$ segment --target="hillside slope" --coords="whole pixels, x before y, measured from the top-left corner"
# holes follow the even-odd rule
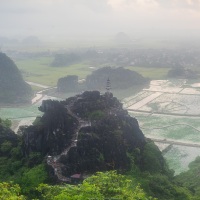
[[[122,109],[122,104],[110,93],[101,94],[97,91],[87,91],[82,94],[69,98],[65,101],[60,102],[50,100],[44,101],[40,109],[44,114],[34,125],[24,129],[23,135],[24,145],[24,154],[28,155],[33,152],[39,152],[44,156],[48,155],[47,163],[53,171],[55,176],[61,181],[68,181],[66,178],[75,173],[92,173],[97,171],[118,169],[121,170],[127,170],[131,168],[132,158],[141,170],[148,170],[150,164],[152,171],[156,170],[161,172],[165,170],[165,162],[158,148],[150,147],[139,127],[137,120],[129,116],[127,111]],[[159,166],[155,168],[153,163],[155,163]]]
[[[22,103],[29,102],[31,98],[32,94],[32,90],[30,86],[24,81],[20,72],[15,64],[6,54],[2,53],[0,53],[0,103]]]

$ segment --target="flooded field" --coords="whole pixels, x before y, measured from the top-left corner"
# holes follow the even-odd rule
[[[169,140],[175,143],[163,154],[166,159],[170,167],[175,170],[175,174],[177,174],[188,169],[188,164],[198,156],[200,156],[200,148],[192,144],[196,144],[200,145],[200,83],[187,84],[187,80],[175,80],[171,81],[167,80],[155,80],[151,82],[150,87],[131,97],[123,100],[124,106],[129,111],[130,115],[137,118],[141,128],[146,137],[157,140],[161,140],[163,143],[156,142],[162,152],[164,150],[170,145]],[[189,145],[189,146],[176,145],[176,142],[182,142]]]
[[[168,114],[177,115],[200,115],[200,88],[197,87],[197,83],[195,84],[188,85],[185,80],[169,81],[165,80],[159,81],[151,81],[150,87],[144,90],[135,96],[132,96],[132,98],[125,99],[123,100],[125,108],[129,110],[144,112],[148,112]]]
[[[123,100],[124,108],[128,110],[130,115],[138,119],[140,127],[145,135],[147,137],[152,139],[163,140],[162,142],[155,141],[160,149],[172,169],[174,169],[176,174],[177,174],[188,169],[188,164],[195,159],[196,156],[200,156],[200,148],[198,147],[192,146],[192,144],[196,144],[200,145],[200,83],[195,83],[187,84],[187,80],[176,80],[172,81],[166,80],[153,80],[148,88],[145,89],[136,94],[129,97]],[[29,106],[19,107],[0,108],[0,116],[5,119],[11,119],[13,123],[12,128],[16,133],[20,125],[31,125],[37,116],[43,115],[38,109],[41,104],[42,100],[49,99],[57,99],[55,98],[44,95],[42,96],[36,96],[35,103]],[[175,143],[173,145],[167,142],[168,140],[176,142],[177,141],[189,144],[190,146],[182,146]],[[169,149],[169,145],[171,145]]]
[[[38,110],[38,108],[41,104],[43,100],[52,99],[56,100],[58,98],[47,96],[48,95],[44,95],[34,104],[25,106],[11,107],[0,108],[0,117],[3,119],[10,119],[12,122],[12,130],[16,132],[18,131],[19,126],[27,125],[31,125],[37,116],[41,116],[43,113]]]

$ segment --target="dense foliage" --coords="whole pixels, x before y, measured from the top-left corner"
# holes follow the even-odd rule
[[[123,68],[117,68],[105,67],[94,71],[92,74],[87,76],[86,81],[86,85],[88,89],[99,90],[105,90],[106,84],[107,79],[109,78],[111,82],[112,89],[125,89],[133,86],[138,87],[140,87],[146,85],[149,81],[136,72]]]
[[[78,76],[74,75],[70,75],[66,77],[64,77],[59,79],[57,83],[57,91],[60,92],[74,92],[78,90]]]
[[[0,103],[22,103],[30,101],[32,94],[32,90],[31,88],[23,79],[20,72],[17,67],[12,60],[3,53],[0,53],[0,99]]]
[[[56,54],[54,59],[52,63],[51,62],[51,66],[55,67],[59,67],[71,65],[76,63],[80,61],[81,58],[79,57],[80,56],[74,53],[67,53],[65,54]]]
[[[68,92],[80,92],[86,90],[96,90],[105,91],[107,86],[107,80],[110,79],[110,85],[111,85],[110,89],[113,91],[119,90],[123,90],[132,87],[130,88],[138,89],[142,88],[148,85],[149,81],[149,79],[145,78],[137,72],[126,69],[121,67],[117,68],[109,67],[103,67],[92,72],[92,74],[88,75],[85,80],[84,78],[81,83],[79,83],[78,78],[78,76],[73,75],[69,75],[65,77],[59,78],[57,84],[57,92],[67,93]]]
[[[86,92],[61,102],[49,100],[44,102],[39,109],[45,114],[41,117],[37,118],[33,125],[28,127],[21,127],[18,135],[9,129],[11,124],[9,120],[0,120],[0,183],[1,188],[0,195],[1,199],[21,200],[24,199],[62,200],[66,199],[77,200],[82,200],[96,198],[101,199],[148,200],[156,198],[159,200],[196,200],[199,198],[200,184],[199,179],[200,157],[190,164],[190,170],[174,178],[173,173],[168,167],[161,153],[156,145],[150,140],[146,139],[139,128],[137,120],[129,116],[127,111],[123,110],[119,101],[109,93],[102,95],[97,91]],[[62,175],[70,175],[78,172],[84,175],[84,181],[76,185],[72,185],[72,183],[61,185],[63,181],[57,177],[54,168],[48,164],[47,155],[59,155],[69,146],[74,134],[78,133],[77,142],[72,148],[67,149],[68,153],[60,157],[59,164],[61,165]],[[86,122],[86,126],[80,127]]]
[[[170,70],[169,69],[168,76],[170,78],[177,78],[181,79],[179,78],[190,79],[194,79],[198,78],[198,76],[197,72],[194,71],[190,69],[180,68],[174,68]]]
[[[195,197],[195,198],[193,199],[198,200],[200,199],[200,178],[199,180],[200,172],[200,157],[197,157],[195,161],[191,162],[189,165],[189,170],[185,172],[182,173],[176,177],[176,181],[181,185],[188,188],[192,192]]]
[[[60,187],[59,186],[55,187],[50,186],[46,185],[40,185],[38,189],[43,197],[42,199],[54,200],[66,200],[64,199],[72,200],[76,200],[97,199],[101,200],[108,199],[115,199],[138,200],[152,200],[155,198],[148,197],[139,185],[133,183],[133,181],[120,174],[117,174],[114,170],[109,172],[98,172],[97,174],[90,177],[84,180],[82,184],[74,186],[68,185]]]
[[[25,196],[21,195],[20,193],[21,191],[19,185],[11,183],[2,182],[1,184],[0,182],[0,199],[3,200],[24,200],[26,199]]]
[[[40,152],[43,156],[48,155],[61,155],[59,163],[62,167],[63,174],[66,176],[70,176],[77,173],[84,173],[86,170],[89,174],[98,171],[116,169],[126,170],[130,168],[130,160],[127,154],[137,148],[141,151],[140,155],[142,155],[143,148],[146,143],[144,135],[139,128],[137,120],[128,115],[127,111],[123,110],[122,105],[112,94],[107,94],[102,95],[97,91],[88,91],[73,97],[69,98],[65,101],[60,102],[50,100],[44,101],[39,109],[45,114],[32,126],[30,126],[23,130],[22,137],[24,146],[23,151],[25,155],[36,152]],[[77,145],[70,147],[73,142],[73,138],[77,136]],[[142,157],[138,158],[138,165],[143,163]],[[68,153],[64,154],[67,148]]]

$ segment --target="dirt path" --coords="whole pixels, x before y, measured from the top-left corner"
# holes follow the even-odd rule
[[[171,127],[179,125],[177,126],[186,126],[190,127],[199,132],[200,132],[200,130],[196,128],[191,125],[184,123],[174,123],[176,124],[172,124],[165,126],[157,127],[149,128],[139,127],[142,129],[149,130],[162,129]]]
[[[174,140],[162,139],[151,137],[146,137],[154,141],[155,142],[163,143],[168,144],[177,145],[184,146],[193,147],[200,148],[200,144],[198,143],[183,142],[178,142],[180,141]]]

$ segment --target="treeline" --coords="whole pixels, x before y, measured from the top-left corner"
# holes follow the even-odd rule
[[[190,68],[194,67],[198,67],[200,63],[199,52],[200,54],[200,49],[196,48],[166,49],[138,49],[118,48],[104,49],[93,48],[89,49],[82,49],[59,53],[56,54],[52,63],[51,66],[57,67],[66,66],[77,63],[85,61],[89,61],[94,64],[105,64],[117,66],[125,66],[158,67],[158,68],[165,67],[170,68],[185,67]]]
[[[88,75],[84,81],[85,82],[79,83],[78,80],[78,76],[72,75],[70,75],[66,77],[60,78],[57,83],[57,91],[60,92],[76,92],[86,90],[96,90],[105,91],[108,78],[110,80],[111,88],[112,90],[121,89],[126,89],[130,87],[140,88],[145,86],[149,83],[149,79],[145,78],[138,73],[121,67],[121,68],[104,67],[97,70],[93,71],[91,75]]]

